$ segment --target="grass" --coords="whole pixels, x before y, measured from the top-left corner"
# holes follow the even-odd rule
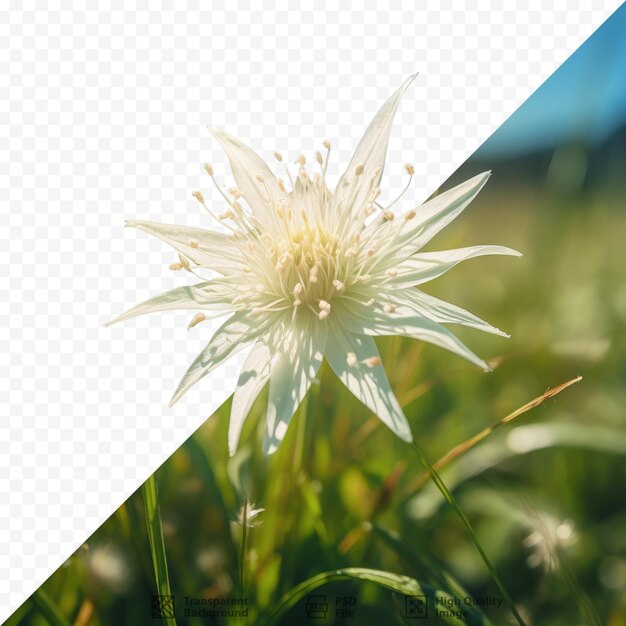
[[[145,517],[151,557],[158,596],[165,597],[172,595],[170,586],[166,552],[164,543],[162,523],[155,475],[151,475],[142,486],[141,491],[143,499]],[[176,626],[176,619],[167,616],[163,618],[164,623]]]
[[[392,337],[378,342],[392,385],[404,407],[424,458],[428,458],[456,506],[449,507],[417,457],[343,389],[326,366],[320,372],[321,381],[295,418],[280,449],[268,459],[259,452],[265,399],[261,396],[244,428],[241,448],[231,460],[227,453],[228,401],[158,471],[158,495],[154,478],[135,494],[43,586],[10,625],[142,626],[152,624],[150,595],[176,595],[178,626],[201,626],[207,619],[184,614],[185,596],[209,599],[248,597],[247,624],[347,624],[330,611],[325,620],[306,621],[306,596],[313,591],[329,598],[354,597],[359,626],[406,624],[402,611],[405,593],[452,599],[504,596],[475,549],[479,544],[506,587],[522,619],[538,626],[569,626],[574,623],[626,625],[626,544],[623,533],[626,511],[622,486],[626,480],[624,423],[626,356],[626,307],[623,190],[603,185],[573,193],[546,187],[536,203],[537,179],[524,184],[499,181],[497,165],[493,178],[469,212],[438,238],[436,248],[497,242],[520,249],[526,255],[520,260],[475,259],[434,283],[429,292],[460,305],[511,333],[511,340],[459,331],[463,339],[495,369],[487,375],[438,348]],[[488,625],[510,623],[510,608],[476,605],[459,623]],[[572,521],[573,541],[566,542],[536,520]],[[241,508],[264,508],[257,525],[236,523]],[[557,555],[556,568],[548,567],[541,549]],[[211,623],[228,624],[228,619],[215,618]],[[432,616],[420,623],[440,623]]]

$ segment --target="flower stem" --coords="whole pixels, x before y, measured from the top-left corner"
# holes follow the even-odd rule
[[[157,487],[154,475],[151,475],[141,487],[144,505],[146,524],[149,540],[153,566],[158,595],[164,597],[171,596],[171,593],[163,535],[162,523],[157,493]],[[163,617],[163,621],[167,624],[176,626],[176,621],[174,617]]]
[[[433,482],[457,514],[465,526],[469,534],[471,539],[484,562],[492,578],[498,589],[509,606],[519,626],[527,626],[519,613],[511,597],[479,541],[473,528],[470,522],[454,497],[445,484],[436,470],[428,460],[424,453],[415,441],[412,441],[411,446],[429,475]]]
[[[245,570],[246,554],[248,535],[248,520],[249,502],[247,494],[244,494],[244,500],[242,512],[242,536],[240,558],[239,586],[242,597],[244,594]]]
[[[306,437],[306,426],[309,408],[309,397],[314,390],[309,390],[302,402],[300,407],[296,435],[296,440],[294,448],[294,462],[293,460],[294,476],[296,479],[302,469],[304,461],[304,452]]]

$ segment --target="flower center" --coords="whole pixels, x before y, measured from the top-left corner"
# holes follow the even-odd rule
[[[275,278],[277,287],[289,306],[310,308],[322,320],[330,313],[330,302],[345,290],[345,280],[349,270],[349,258],[344,250],[341,242],[336,236],[321,228],[314,228],[307,224],[304,227],[278,243],[272,256],[272,260],[275,266]]]

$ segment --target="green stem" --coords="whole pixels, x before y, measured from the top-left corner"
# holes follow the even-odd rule
[[[511,597],[478,539],[474,530],[470,522],[454,497],[445,484],[436,470],[428,460],[424,453],[414,440],[411,446],[428,473],[431,479],[447,501],[455,511],[465,526],[469,534],[471,539],[483,560],[492,578],[498,589],[509,606],[515,618],[520,626],[527,626],[519,613]]]
[[[70,626],[70,623],[62,613],[59,608],[45,592],[42,589],[38,589],[30,598],[32,602],[45,617],[52,626]]]
[[[304,461],[304,452],[306,437],[306,425],[309,407],[309,397],[313,391],[311,388],[305,396],[300,406],[296,436],[296,440],[294,448],[294,463],[293,461],[294,475],[296,478],[302,469]]]
[[[244,593],[245,571],[246,553],[248,534],[248,513],[249,503],[247,495],[244,495],[244,500],[242,514],[242,537],[240,559],[240,581],[239,579],[240,592],[243,597]]]
[[[163,536],[162,522],[158,500],[157,487],[154,475],[151,475],[141,487],[144,504],[145,517],[151,552],[153,566],[158,594],[161,596],[172,596],[171,592],[167,565],[167,561]],[[176,626],[176,621],[174,617],[162,617],[163,621],[167,624]]]

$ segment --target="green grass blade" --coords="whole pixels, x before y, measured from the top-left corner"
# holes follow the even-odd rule
[[[35,606],[45,617],[52,626],[72,626],[68,620],[62,613],[59,608],[45,592],[41,588],[32,595],[30,599]]]
[[[404,560],[413,564],[417,563],[432,576],[432,579],[440,589],[448,591],[462,602],[465,597],[471,597],[470,593],[448,572],[432,559],[401,538],[397,533],[373,524],[372,529],[373,533],[378,536]],[[494,626],[488,617],[478,608],[463,604],[464,608],[473,614],[476,621],[484,626]]]
[[[151,475],[148,479],[142,486],[142,491],[147,528],[156,583],[158,594],[162,596],[171,596],[166,554],[164,543],[161,517],[157,494],[157,488],[154,475]],[[162,618],[166,624],[176,624],[175,618]]]
[[[626,435],[624,431],[616,428],[579,423],[572,421],[563,421],[554,423],[540,422],[513,428],[505,438],[483,443],[479,449],[472,449],[464,456],[456,459],[453,472],[448,475],[446,479],[449,488],[454,489],[459,485],[484,473],[513,458],[542,450],[561,447],[595,451],[604,454],[626,455]],[[423,519],[434,515],[442,503],[439,493],[428,484],[418,493],[411,498],[409,504],[409,515]]]
[[[511,597],[490,560],[485,551],[480,543],[470,522],[456,500],[439,475],[415,441],[411,445],[420,461],[427,471],[431,479],[454,510],[465,526],[471,539],[484,562],[492,578],[503,598],[509,606],[515,618],[520,626],[526,626]]]
[[[454,598],[445,592],[421,583],[410,577],[385,571],[363,568],[345,568],[321,573],[301,583],[286,593],[267,613],[259,622],[260,626],[273,625],[290,609],[309,593],[319,587],[334,581],[343,580],[355,580],[371,582],[389,590],[408,596],[427,596],[429,606],[435,607],[440,603],[454,602]],[[440,619],[450,626],[483,626],[484,622],[477,620],[471,612],[465,620],[459,618],[452,615],[441,615]]]

